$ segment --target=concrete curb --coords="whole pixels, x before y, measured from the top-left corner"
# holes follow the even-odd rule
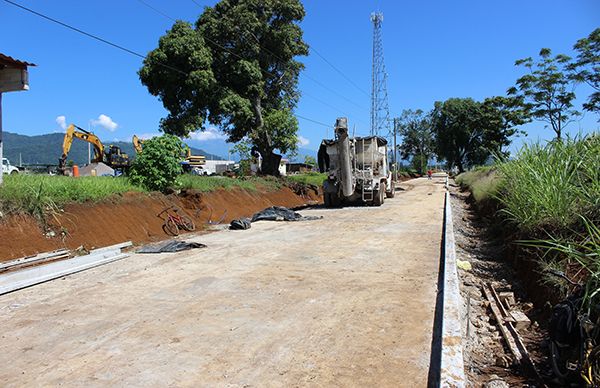
[[[464,365],[462,343],[461,314],[461,298],[459,290],[459,282],[456,263],[456,255],[452,216],[449,191],[446,191],[445,198],[444,221],[444,261],[443,266],[444,270],[443,295],[443,312],[441,340],[440,387],[465,387],[466,381],[464,370]]]

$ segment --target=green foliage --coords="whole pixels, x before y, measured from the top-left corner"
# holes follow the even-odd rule
[[[304,161],[304,163],[310,165],[315,166],[317,165],[317,161],[316,161],[315,157],[308,155],[306,155]]]
[[[300,183],[304,184],[308,184],[320,187],[327,178],[327,174],[323,173],[313,172],[307,172],[309,173],[291,175],[286,178],[291,181]]]
[[[575,71],[573,76],[576,81],[586,83],[595,90],[589,97],[587,102],[583,104],[583,109],[591,112],[600,113],[600,28],[597,28],[587,37],[577,41],[573,48],[578,52],[575,62],[571,65],[571,69]]]
[[[502,149],[511,143],[511,137],[517,133],[517,126],[524,124],[527,120],[527,116],[516,98],[493,97],[486,99],[483,103],[475,101],[469,98],[451,98],[443,102],[436,102],[431,115],[433,133],[436,141],[435,148],[439,159],[446,159],[450,168],[457,167],[462,173],[467,167],[484,164],[492,156],[500,156],[506,154]]]
[[[434,136],[431,125],[431,117],[421,110],[414,111],[410,110],[404,110],[397,124],[397,128],[398,134],[402,136],[402,141],[398,148],[401,154],[401,158],[405,160],[412,159],[412,166],[422,175],[427,167],[429,161],[433,155],[435,145]]]
[[[600,174],[598,167],[600,163],[600,135],[591,135],[583,139],[577,140],[568,139],[562,142],[552,142],[545,145],[535,144],[523,147],[514,160],[497,165],[503,180],[502,190],[498,198],[504,207],[503,212],[520,228],[525,231],[567,229],[577,222],[579,214],[593,220],[600,220]]]
[[[133,191],[138,193],[144,190],[134,185],[125,177],[84,177],[76,178],[60,176],[16,174],[5,176],[3,184],[0,188],[0,208],[9,213],[25,212],[32,215],[41,220],[45,219],[46,212],[52,212],[70,202],[98,201],[115,195]]]
[[[523,105],[531,114],[535,118],[549,123],[557,138],[561,139],[563,127],[568,124],[572,118],[578,116],[579,112],[573,109],[573,102],[576,96],[573,90],[573,75],[569,65],[570,57],[560,54],[553,57],[550,49],[544,47],[539,54],[540,58],[536,64],[531,57],[515,61],[515,66],[523,66],[528,69],[529,73],[519,78],[516,82],[516,87],[508,88],[508,94],[523,100]]]
[[[281,188],[281,184],[278,180],[258,177],[233,178],[221,176],[198,176],[185,174],[178,177],[177,180],[177,186],[182,189],[192,189],[204,192],[214,191],[220,189],[230,190],[236,188],[254,191],[259,189],[276,190]]]
[[[485,167],[479,167],[461,174],[456,177],[456,182],[463,187],[468,188],[471,192],[475,201],[480,204],[493,199],[497,195],[501,182],[495,167],[491,166],[487,166]]]
[[[272,152],[276,149],[287,152],[296,150],[298,123],[292,112],[298,101],[298,77],[304,66],[294,58],[308,54],[308,47],[302,39],[302,30],[299,25],[306,13],[299,0],[222,0],[212,7],[207,7],[194,25],[179,21],[160,39],[158,48],[149,53],[139,73],[141,82],[148,87],[150,93],[160,98],[170,115],[160,123],[166,133],[186,136],[192,131],[205,129],[206,124],[215,125],[227,134],[229,142],[237,142],[247,138],[263,155],[263,172],[277,174],[278,160]],[[179,70],[169,69],[165,64]]]
[[[145,141],[142,152],[138,155],[133,164],[130,171],[130,178],[133,184],[142,186],[149,190],[154,190],[163,191],[174,184],[177,177],[182,173],[182,169],[181,165],[183,149],[183,144],[178,137],[166,134]]]

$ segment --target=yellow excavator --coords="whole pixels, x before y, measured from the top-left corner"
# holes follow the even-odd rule
[[[107,151],[105,147],[96,135],[73,124],[70,124],[66,131],[63,143],[63,152],[59,161],[59,172],[64,174],[66,170],[66,165],[67,157],[72,145],[73,140],[76,138],[86,141],[93,145],[94,149],[94,158],[90,161],[93,163],[98,163],[103,162],[112,168],[122,170],[128,168],[130,164],[129,156],[121,151],[121,150],[118,146],[110,145]]]

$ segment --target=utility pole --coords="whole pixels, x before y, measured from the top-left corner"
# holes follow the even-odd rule
[[[393,179],[395,181],[397,181],[397,144],[396,142],[397,138],[398,118],[394,118],[393,121],[393,164],[394,162]]]
[[[1,187],[3,183],[3,179],[4,171],[2,158],[3,154],[3,150],[2,133],[2,92],[0,92],[0,163],[2,163],[2,165],[0,168],[0,185]]]

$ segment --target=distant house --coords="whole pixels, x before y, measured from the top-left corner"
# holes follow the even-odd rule
[[[303,163],[291,162],[290,162],[286,165],[287,169],[287,173],[290,174],[298,174],[310,172],[314,170],[314,166],[311,164]]]

